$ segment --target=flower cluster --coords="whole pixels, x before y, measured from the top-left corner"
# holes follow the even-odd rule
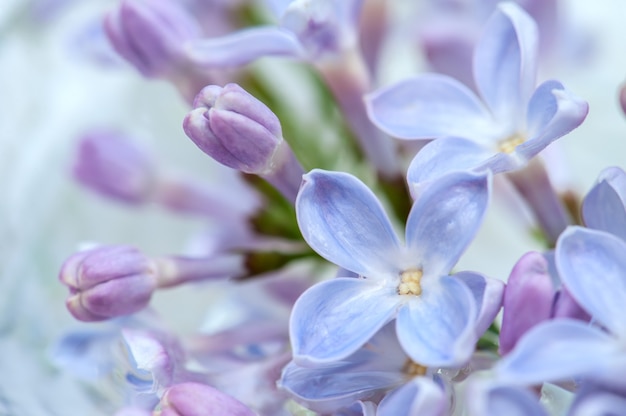
[[[116,416],[149,415],[367,415],[621,415],[626,407],[626,325],[621,317],[626,290],[626,173],[618,167],[606,168],[586,195],[564,184],[557,144],[585,122],[591,105],[566,83],[547,77],[569,58],[557,54],[578,45],[565,32],[555,1],[470,1],[424,0],[411,17],[420,28],[404,39],[424,58],[418,73],[387,82],[384,71],[400,5],[385,0],[303,0],[231,1],[119,0],[100,20],[118,71],[134,71],[152,82],[159,79],[176,88],[188,109],[179,129],[215,166],[215,181],[175,172],[132,133],[116,127],[90,129],[78,138],[70,169],[76,184],[107,202],[129,208],[154,205],[177,217],[190,217],[206,224],[189,245],[164,255],[123,243],[92,244],[68,256],[60,268],[59,280],[69,291],[65,306],[74,318],[93,325],[66,332],[53,346],[54,366],[84,380]],[[513,222],[524,215],[519,227],[534,244],[510,269],[510,276],[488,276],[489,270],[462,270],[463,258],[495,208]],[[211,291],[203,327],[185,331],[168,321],[168,314],[151,304],[161,291],[184,286]],[[497,258],[500,241],[490,241],[489,256]],[[626,94],[616,88],[623,107]]]

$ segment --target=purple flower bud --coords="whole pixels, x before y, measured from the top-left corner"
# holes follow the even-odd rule
[[[73,168],[73,175],[78,182],[90,189],[100,194],[126,203],[137,204],[147,201],[154,189],[156,180],[154,162],[148,153],[122,134],[108,131],[94,131],[83,136],[79,142],[76,157]]]
[[[105,28],[108,36],[115,50],[139,70],[145,77],[159,77],[168,74],[173,68],[182,63],[183,58],[182,47],[186,41],[200,36],[201,32],[199,25],[192,16],[175,1],[161,0],[122,0],[120,7],[110,13],[105,20]]]
[[[223,88],[214,85],[205,87],[197,96],[194,102],[194,110],[185,118],[183,127],[186,133],[200,149],[222,164],[247,173],[262,174],[268,173],[274,168],[276,151],[284,144],[281,127],[278,119],[270,109],[236,84],[228,84]]]
[[[153,292],[157,286],[156,271],[153,263],[137,249],[127,246],[103,246],[90,250],[76,253],[63,264],[58,278],[70,289],[70,295],[66,301],[66,306],[74,317],[82,321],[98,321],[129,314],[139,311],[147,305]]]
[[[189,383],[178,384],[166,390],[160,402],[161,408],[160,416],[203,416],[207,415],[218,416],[254,416],[255,414],[251,409],[235,399],[210,386],[198,383]]]
[[[521,336],[532,327],[541,322],[551,318],[555,290],[548,269],[548,262],[540,253],[530,252],[523,256],[514,267],[509,278],[504,294],[503,305],[503,316],[500,337],[500,354],[506,354],[513,348]]]

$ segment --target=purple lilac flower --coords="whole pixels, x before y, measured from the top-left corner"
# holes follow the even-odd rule
[[[562,286],[554,268],[553,255],[546,255],[536,252],[530,252],[521,257],[514,267],[508,279],[503,298],[503,314],[501,326],[499,350],[500,354],[504,355],[514,348],[517,342],[526,332],[539,323],[550,319],[561,318],[571,318],[589,321],[589,316],[576,302],[566,288]]]
[[[498,383],[488,379],[480,379],[476,376],[470,383],[465,393],[465,403],[467,403],[467,411],[470,416],[497,415],[526,416],[530,415],[537,416],[545,416],[549,415],[539,402],[538,398],[529,391],[518,386],[512,386]]]
[[[417,76],[373,93],[367,97],[368,111],[373,122],[384,131],[393,136],[404,139],[439,139],[425,145],[409,166],[408,177],[411,183],[418,183],[455,170],[489,168],[495,173],[522,168],[532,158],[552,142],[581,124],[588,111],[587,103],[576,97],[556,81],[547,81],[536,87],[537,53],[537,31],[535,23],[523,10],[511,3],[502,3],[488,21],[474,54],[474,77],[481,99],[459,81],[442,75],[428,74]]]
[[[262,26],[239,31],[227,36],[191,41],[186,46],[188,59],[200,67],[213,68],[239,67],[265,56],[284,56],[308,61],[316,67],[330,88],[365,154],[379,172],[387,178],[399,175],[394,143],[374,127],[368,118],[362,96],[372,88],[368,70],[357,47],[358,39],[358,19],[363,0],[334,1],[330,0],[295,0],[288,1],[271,2],[272,8],[280,20],[279,26]]]
[[[446,176],[429,187],[414,204],[406,224],[406,245],[401,243],[379,201],[363,183],[349,174],[314,170],[305,176],[296,204],[298,222],[304,238],[311,247],[323,257],[345,269],[358,274],[359,278],[337,278],[317,284],[305,292],[294,306],[289,326],[295,362],[327,363],[345,358],[356,351],[387,323],[395,318],[398,338],[406,353],[417,363],[428,366],[457,366],[469,359],[478,336],[475,330],[478,322],[491,321],[500,307],[502,284],[473,273],[468,274],[480,284],[471,289],[462,276],[448,274],[478,230],[487,205],[490,189],[489,175],[483,174],[455,173]]]
[[[626,391],[623,389],[616,389],[610,386],[594,383],[585,383],[577,393],[571,406],[568,411],[568,416],[605,415],[623,415],[626,408]]]
[[[136,312],[147,306],[154,291],[158,288],[166,288],[192,281],[239,276],[244,272],[243,258],[239,255],[229,255],[213,258],[195,258],[173,257],[150,258],[136,248],[128,246],[102,246],[92,249],[75,253],[64,262],[59,274],[59,280],[69,288],[70,294],[66,301],[66,306],[75,318],[85,321],[99,321]]]
[[[201,150],[220,163],[240,171],[261,176],[277,188],[289,200],[295,200],[303,170],[288,144],[283,138],[279,120],[270,109],[236,84],[228,84],[224,88],[212,85],[206,87],[197,95],[193,105],[194,109],[185,118],[183,125],[185,132]]]
[[[454,77],[469,87],[475,89],[474,80],[472,74],[472,56],[475,45],[480,37],[481,29],[501,0],[459,1],[451,1],[432,0],[427,2],[427,8],[421,14],[422,18],[419,30],[419,40],[429,65],[434,71]],[[527,12],[537,23],[541,40],[539,47],[542,54],[549,52],[553,54],[559,52],[553,49],[555,37],[559,29],[556,0],[519,0],[515,2]]]
[[[556,264],[560,278],[575,300],[590,314],[595,325],[576,320],[564,319],[553,320],[537,325],[521,338],[516,346],[495,368],[496,376],[510,384],[530,384],[545,381],[558,381],[576,377],[583,377],[621,388],[625,388],[623,374],[626,369],[626,355],[623,350],[626,328],[623,318],[623,303],[626,298],[626,261],[623,254],[626,250],[626,242],[611,234],[575,226],[568,228],[559,239],[556,249]]]

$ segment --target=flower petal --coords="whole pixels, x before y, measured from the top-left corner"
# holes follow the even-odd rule
[[[315,285],[303,293],[294,305],[290,321],[290,335],[294,358],[298,364],[331,362],[345,358],[356,351],[371,338],[374,334],[394,317],[398,304],[399,296],[393,287],[388,288],[367,280],[351,278],[336,278]]]
[[[568,416],[603,415],[623,415],[626,408],[626,398],[623,392],[618,392],[599,386],[591,385],[593,386],[584,386],[577,395],[568,412]]]
[[[622,368],[626,365],[624,354],[615,338],[599,329],[581,321],[566,319],[557,319],[543,322],[534,327],[521,338],[514,349],[497,364],[494,370],[501,379],[514,384],[532,384],[547,381],[567,380],[573,377],[604,373],[609,369]]]
[[[498,384],[496,382],[480,380],[471,384],[466,394],[470,415],[491,415],[524,416],[528,415],[539,416],[547,416],[548,414],[540,403],[538,398],[525,389],[515,386],[510,386]]]
[[[429,185],[421,194],[415,202],[406,224],[406,239],[409,252],[416,258],[420,260],[422,269],[426,275],[433,275],[448,274],[452,268],[473,238],[480,226],[488,204],[490,192],[490,174],[486,173],[477,174],[462,172],[456,172],[447,175]]]
[[[472,294],[468,287],[458,279],[450,276],[444,276],[440,278],[423,281],[422,294],[418,296],[410,295],[403,295],[409,298],[404,306],[399,310],[396,325],[399,340],[405,351],[415,362],[428,367],[453,367],[460,366],[468,360],[473,352],[477,338],[475,332],[476,318],[476,305]]]
[[[598,182],[589,192],[585,197],[582,206],[582,216],[587,227],[611,233],[626,241],[626,208],[623,198],[626,198],[626,174],[622,169],[615,167],[605,169],[601,173]]]
[[[561,137],[577,127],[584,121],[588,112],[588,103],[567,90],[558,81],[546,81],[538,87],[528,103],[527,118],[527,128],[528,140],[516,147],[514,154],[521,156],[524,160],[529,160],[555,140]]]
[[[484,143],[487,136],[493,135],[493,120],[488,111],[471,90],[453,78],[435,74],[427,74],[411,78],[367,95],[365,99],[370,119],[379,128],[392,136],[403,139],[436,138],[444,136],[461,136]]]
[[[477,308],[477,317],[475,329],[477,337],[480,337],[489,327],[500,310],[502,304],[505,285],[502,281],[486,277],[474,272],[460,272],[452,275],[466,284],[472,293],[476,302]]]
[[[346,173],[324,171],[316,169],[303,176],[303,182],[296,203],[297,218],[303,237],[314,250],[329,261],[358,274],[374,279],[393,274],[402,272],[394,262],[400,249],[398,238],[392,228],[390,221],[377,198],[368,187],[355,177]]]
[[[245,65],[259,58],[266,56],[283,56],[300,58],[304,56],[301,45],[293,33],[276,27],[268,26],[248,29],[236,32],[222,37],[196,40],[189,41],[185,46],[187,57],[193,62],[198,65],[211,68],[235,67]]]
[[[626,322],[623,318],[624,302],[626,295],[626,242],[609,233],[578,227],[569,227],[562,234],[557,242],[556,255],[556,263],[559,274],[563,283],[580,305],[596,320],[615,334],[626,338]]]
[[[439,386],[431,379],[427,377],[415,377],[404,385],[392,391],[386,395],[380,403],[377,412],[377,416],[409,416],[413,415],[428,416],[443,416],[447,409],[448,405],[445,394]]]
[[[531,94],[535,84],[537,65],[538,32],[535,22],[518,6],[512,3],[501,3],[486,24],[483,34],[476,47],[474,55],[474,74],[477,88],[497,120],[515,120],[523,117],[525,110],[525,105]],[[514,128],[519,126],[510,126]]]

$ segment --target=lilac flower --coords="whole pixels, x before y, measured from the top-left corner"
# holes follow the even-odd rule
[[[272,2],[273,9],[280,18],[280,26],[264,26],[251,28],[218,38],[193,40],[186,44],[187,58],[197,66],[211,68],[238,67],[265,56],[284,56],[308,61],[317,68],[331,90],[365,154],[383,176],[392,177],[399,175],[394,145],[390,138],[382,135],[368,119],[362,96],[371,89],[371,82],[367,68],[357,47],[358,36],[357,29],[359,14],[363,0],[294,0]]]
[[[500,335],[499,352],[504,355],[508,353],[522,336],[535,325],[547,320],[557,318],[572,318],[588,321],[589,317],[574,300],[568,290],[562,286],[554,268],[553,255],[545,255],[535,252],[529,252],[523,256],[514,267],[507,281],[503,299],[503,314]]]
[[[502,284],[473,273],[467,274],[478,283],[471,288],[461,276],[447,276],[477,231],[487,206],[489,191],[489,177],[484,174],[457,173],[446,176],[427,189],[415,203],[407,221],[405,245],[400,242],[379,201],[363,183],[349,174],[314,170],[305,176],[296,204],[297,218],[304,238],[313,249],[328,260],[361,276],[357,278],[337,278],[317,284],[305,292],[294,305],[290,326],[291,341],[296,362],[324,363],[339,360],[355,352],[381,328],[395,318],[398,338],[405,351],[417,363],[428,366],[456,366],[466,361],[472,353],[477,336],[475,329],[483,319],[490,321],[500,307]]]
[[[99,321],[136,312],[147,306],[154,291],[158,288],[170,287],[191,281],[206,279],[241,275],[244,269],[242,256],[235,255],[203,259],[175,257],[150,258],[134,247],[126,246],[103,246],[75,253],[65,261],[59,274],[59,280],[69,288],[70,294],[65,304],[75,318],[85,321]]]
[[[582,217],[587,227],[612,233],[626,242],[626,174],[621,168],[615,167],[610,167],[603,170],[600,174],[595,185],[588,193],[585,197],[582,204]]]
[[[169,0],[148,1],[142,0],[123,0],[119,8],[111,12],[105,19],[105,28],[113,46],[120,55],[130,62],[146,77],[158,77],[169,76],[175,71],[177,66],[184,64],[184,56],[182,46],[185,42],[200,36],[201,30],[197,22],[184,8]]]
[[[626,250],[626,242],[608,233],[577,227],[569,227],[557,242],[556,255],[556,265],[562,281],[576,301],[590,314],[597,325],[590,325],[581,321],[566,319],[552,320],[536,326],[520,339],[517,345],[494,369],[498,377],[510,384],[529,384],[544,381],[557,381],[579,376],[622,388],[626,386],[622,375],[626,369],[626,355],[623,348],[626,337],[626,325],[623,319],[623,303],[626,298],[626,262],[623,254]]]
[[[475,376],[469,383],[465,396],[466,409],[471,416],[494,415],[500,415],[523,416],[531,415],[536,416],[545,416],[549,415],[539,402],[538,398],[529,391],[518,386],[511,386],[487,379],[481,379]]]
[[[488,21],[474,54],[474,77],[481,99],[460,82],[446,76],[431,74],[417,76],[376,92],[367,97],[368,110],[373,123],[392,136],[405,139],[440,139],[426,145],[417,155],[411,164],[408,175],[410,182],[417,183],[456,170],[489,168],[495,173],[517,169],[521,167],[553,141],[567,133],[583,122],[588,110],[587,103],[576,97],[556,81],[547,81],[535,88],[537,52],[537,29],[531,18],[513,3],[502,3]]]
[[[379,408],[377,414],[399,415],[397,407],[405,404],[399,397],[406,396],[407,401],[421,403],[414,405],[423,409],[427,407],[441,410],[450,406],[450,399],[444,394],[443,381],[431,370],[415,364],[404,352],[398,342],[394,324],[388,324],[355,353],[340,361],[316,365],[311,367],[299,366],[294,360],[284,368],[279,386],[288,392],[294,399],[308,408],[320,413],[332,413],[348,407],[358,401],[378,401],[385,396],[383,409]],[[391,393],[394,398],[387,399],[387,391],[409,384],[404,394]],[[412,406],[404,406],[405,412]],[[385,408],[387,413],[381,413]]]
[[[289,146],[282,136],[282,131],[279,120],[270,109],[236,84],[229,84],[224,87],[214,86],[207,86],[199,93],[194,101],[194,109],[185,118],[183,126],[185,132],[201,150],[220,163],[243,172],[256,174],[268,180],[290,200],[295,200],[303,170]]]

